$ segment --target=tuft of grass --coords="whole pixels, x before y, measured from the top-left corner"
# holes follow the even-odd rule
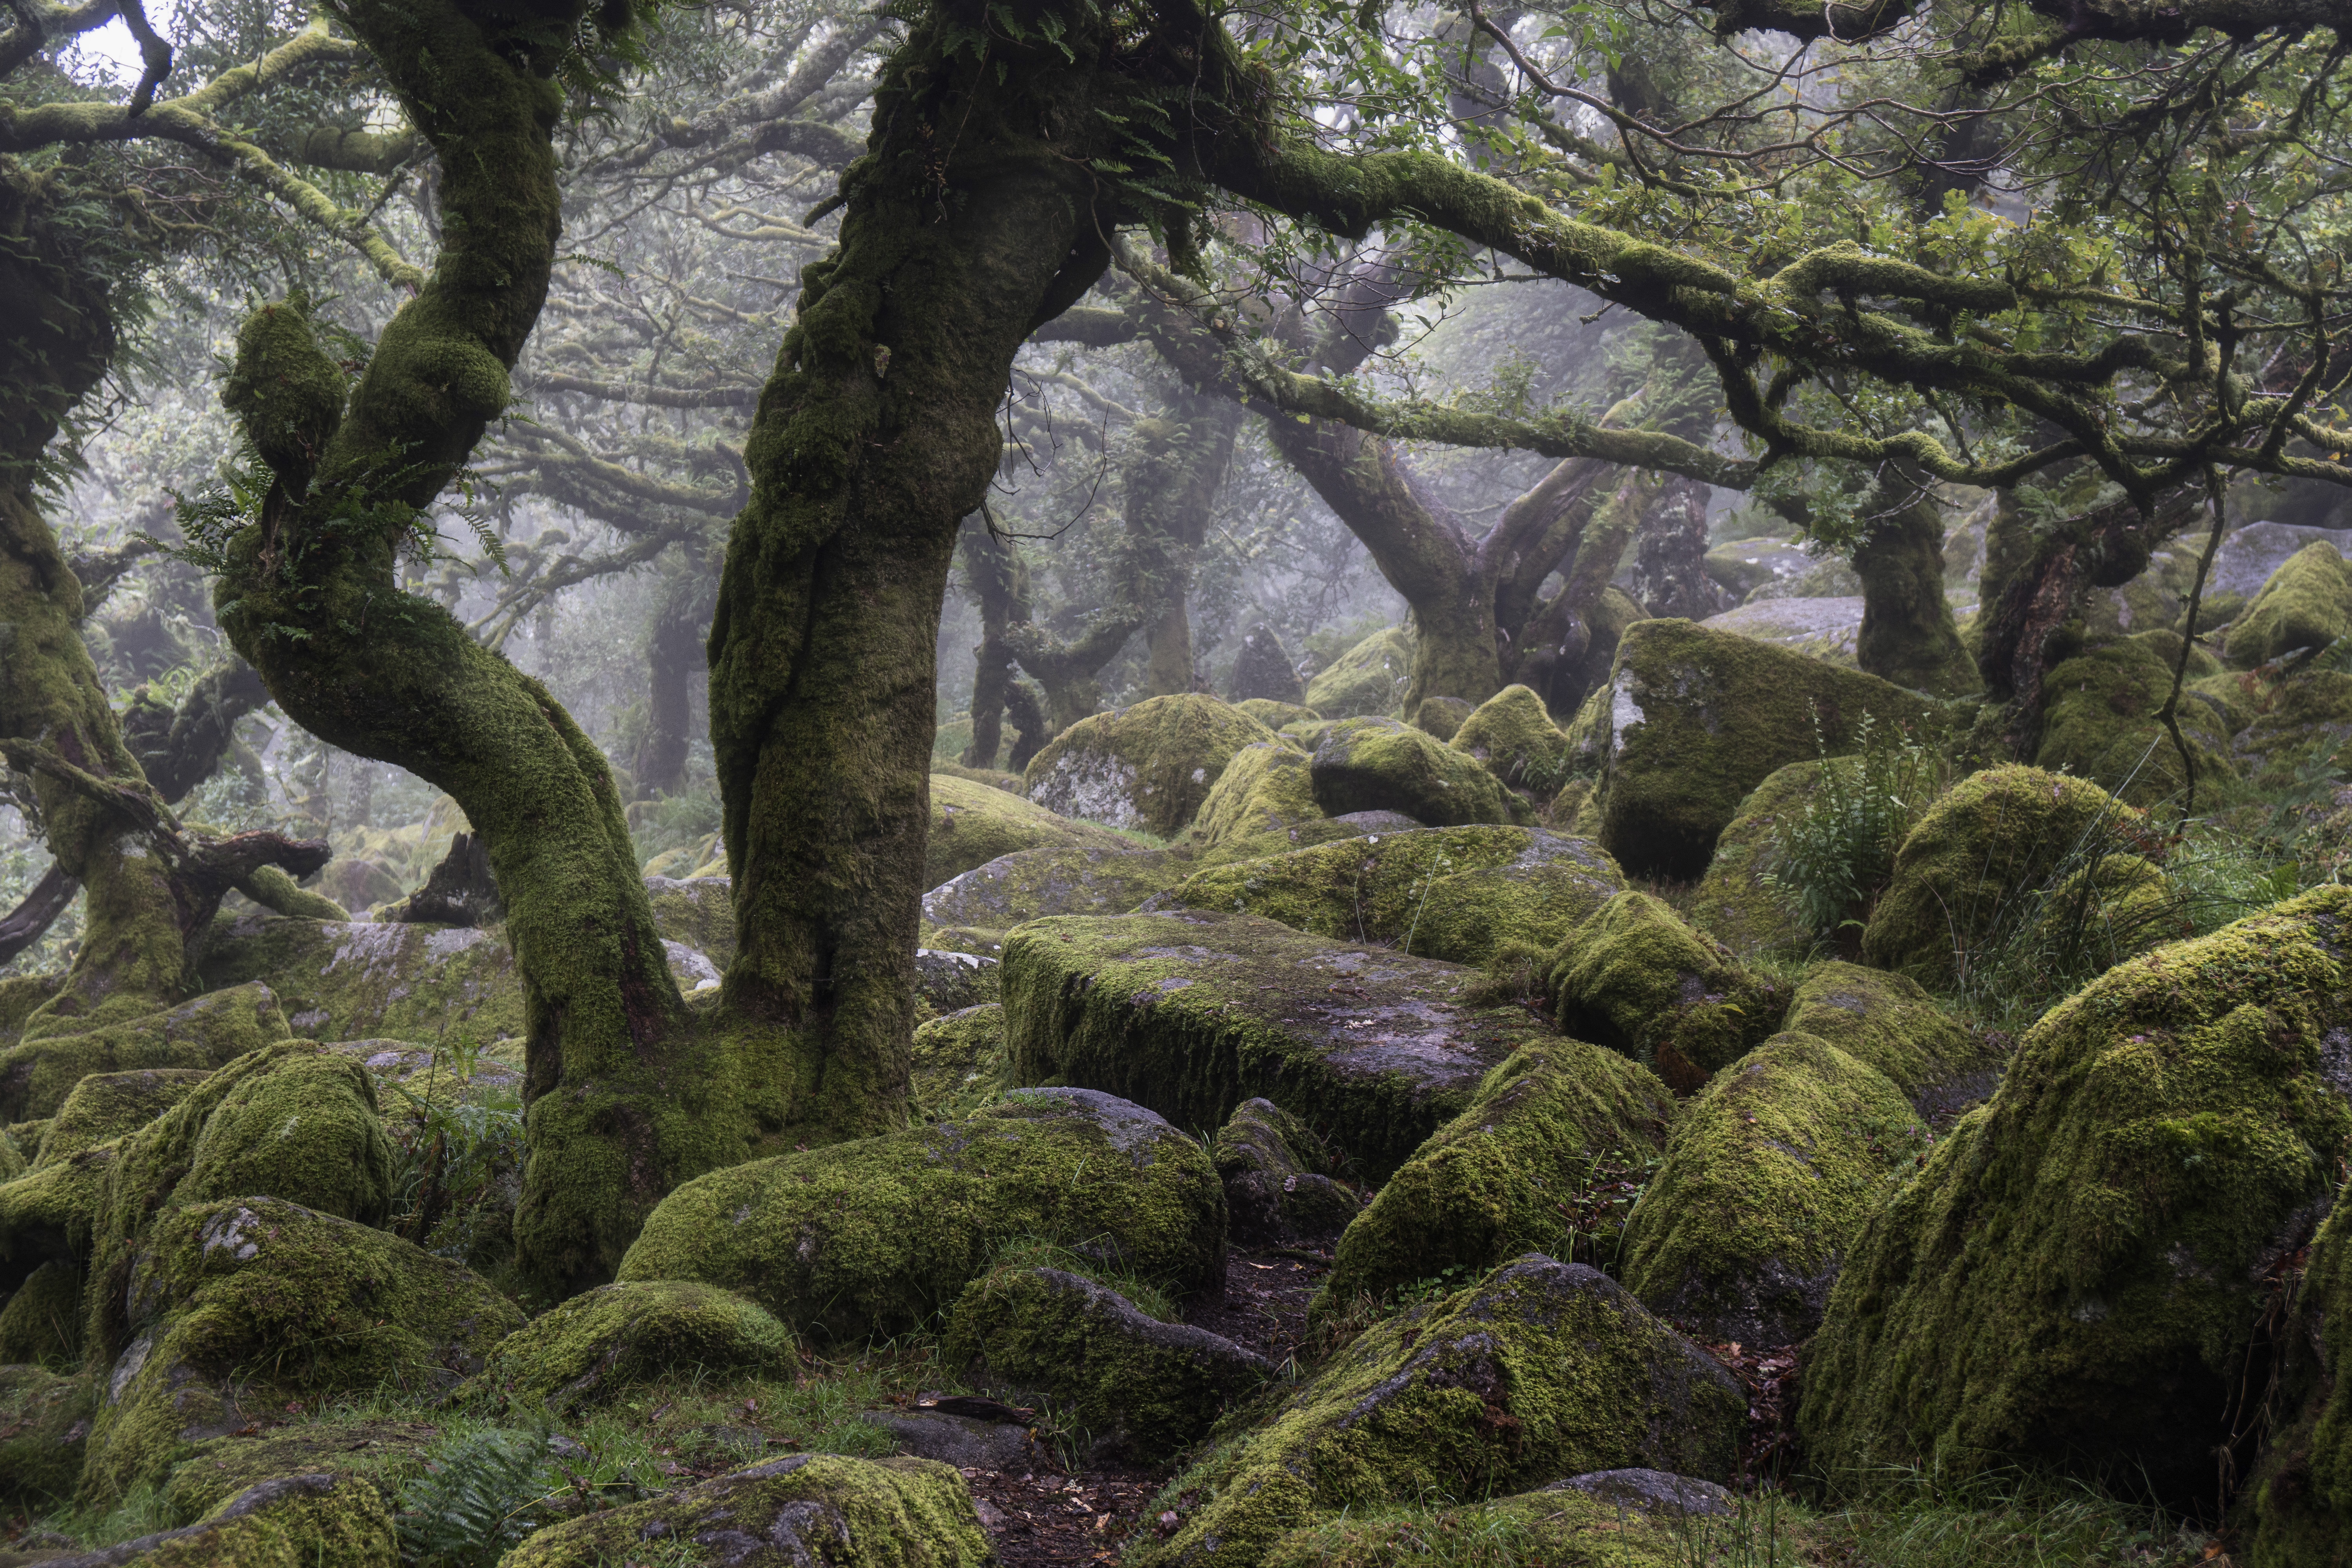
[[[2207,1561],[2216,1543],[2206,1532],[2149,1505],[2127,1502],[2079,1481],[1998,1471],[1955,1484],[1914,1469],[1871,1477],[1865,1489],[1804,1520],[1794,1531],[1806,1555],[1792,1561],[1890,1568],[2006,1568],[2014,1563],[2040,1568],[2178,1568]],[[1740,1565],[1763,1559],[1732,1557],[1717,1560]]]

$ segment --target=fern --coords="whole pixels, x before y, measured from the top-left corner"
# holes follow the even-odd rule
[[[535,1432],[492,1428],[449,1441],[422,1474],[403,1487],[396,1519],[404,1561],[420,1568],[489,1568],[514,1543],[541,1522],[532,1516],[533,1507],[552,1489],[548,1442]]]

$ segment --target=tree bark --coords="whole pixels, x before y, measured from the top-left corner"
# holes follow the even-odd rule
[[[688,564],[667,575],[649,626],[646,646],[649,677],[646,729],[630,767],[641,798],[681,788],[690,745],[691,688],[705,668],[705,646],[714,586],[706,574]]]
[[[1864,585],[1864,613],[1857,641],[1857,662],[1864,670],[1900,685],[1945,698],[1975,689],[1979,683],[1946,596],[1942,509],[1929,488],[1907,486],[1890,515],[1883,517],[1851,557]]]
[[[1147,694],[1152,696],[1185,694],[1197,689],[1188,605],[1192,577],[1215,499],[1228,468],[1241,422],[1241,410],[1223,397],[1187,391],[1176,394],[1143,454],[1129,466],[1129,516],[1145,564],[1136,587],[1146,603],[1160,606],[1150,630]],[[1139,508],[1134,498],[1139,486],[1144,491]]]
[[[960,760],[965,767],[993,770],[1002,743],[1002,726],[1014,658],[1004,637],[1011,624],[1028,616],[1017,562],[1005,542],[997,537],[982,514],[974,513],[963,521],[962,554],[966,579],[982,612],[982,641],[973,650],[976,661],[970,710],[973,738]]]

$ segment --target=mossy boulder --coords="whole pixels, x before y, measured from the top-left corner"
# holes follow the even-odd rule
[[[1932,1117],[1980,1101],[1991,1092],[2005,1058],[1995,1044],[1948,1016],[1917,983],[1899,974],[1843,962],[1826,962],[1811,967],[1798,983],[1782,1026],[1787,1030],[1816,1037],[1886,1076],[1922,1115]]]
[[[722,970],[733,960],[737,942],[730,878],[714,877],[683,880],[664,877],[646,877],[645,881],[658,932],[665,941],[677,942],[706,955]]]
[[[351,1568],[399,1568],[402,1559],[390,1510],[380,1489],[363,1477],[315,1472],[271,1478],[239,1490],[193,1524],[133,1539],[101,1552],[63,1560],[73,1565],[134,1565],[138,1568],[313,1568],[325,1563]]]
[[[951,1012],[919,1025],[912,1040],[912,1087],[917,1105],[930,1121],[951,1121],[966,1116],[998,1099],[1012,1084],[1003,1005],[992,1003]]]
[[[1737,1511],[1725,1488],[1659,1472],[1630,1469],[1602,1475],[1658,1477],[1636,1494],[1626,1488],[1588,1491],[1576,1477],[1537,1490],[1464,1505],[1394,1506],[1347,1510],[1286,1533],[1268,1547],[1260,1568],[1332,1568],[1336,1564],[1406,1564],[1429,1554],[1433,1541],[1490,1543],[1510,1562],[1591,1568],[1688,1568],[1709,1537],[1688,1523],[1691,1515]],[[1738,1537],[1723,1531],[1725,1545]]]
[[[31,1165],[36,1169],[60,1163],[89,1148],[144,1127],[189,1096],[211,1075],[201,1068],[145,1068],[123,1072],[94,1074],[82,1079],[69,1093],[47,1124]]]
[[[1769,584],[1792,584],[1811,574],[1822,563],[1800,544],[1788,539],[1766,536],[1727,542],[1709,548],[1703,561],[1708,576],[1730,594],[1735,602],[1742,601],[1758,589]]]
[[[594,1568],[648,1558],[668,1544],[693,1552],[733,1553],[713,1561],[824,1565],[828,1568],[987,1568],[996,1561],[966,1483],[952,1466],[910,1458],[873,1460],[815,1453],[766,1460],[654,1500],[612,1509],[537,1531],[506,1555],[500,1568]]]
[[[1813,950],[1815,940],[1786,894],[1770,881],[1776,841],[1819,786],[1824,766],[1852,765],[1848,760],[1798,762],[1775,770],[1755,787],[1718,837],[1706,870],[1686,908],[1689,921],[1740,957],[1801,956]]]
[[[89,1378],[61,1373],[31,1363],[0,1364],[0,1502],[29,1506],[45,1511],[71,1499],[83,1467],[93,1401]]]
[[[1886,1076],[1815,1037],[1784,1032],[1772,1037],[1711,1082],[1677,1120],[1663,1163],[1625,1224],[1620,1277],[1646,1306],[1712,1341],[1784,1346],[1806,1339],[1819,1323],[1848,1248],[1859,1229],[1892,1193],[1895,1179],[1928,1141],[1916,1111]]]
[[[251,1197],[192,1205],[163,1214],[142,1235],[124,1296],[123,1341],[109,1364],[80,1490],[91,1500],[110,1500],[142,1480],[160,1479],[184,1444],[235,1432],[293,1399],[394,1388],[431,1394],[479,1369],[488,1350],[524,1323],[519,1310],[466,1269],[383,1232],[275,1198]]]
[[[1377,833],[1278,855],[1199,870],[1180,883],[1158,904],[1252,913],[1324,938],[1397,944],[1404,952],[1459,963],[1483,964],[1496,949],[1514,941],[1549,948],[1625,886],[1614,862],[1593,844],[1535,828],[1480,826]]]
[[[1401,703],[1410,681],[1412,658],[1411,642],[1402,629],[1390,626],[1361,639],[1307,681],[1303,702],[1327,720],[1393,713]]]
[[[1274,1363],[1204,1329],[1152,1319],[1127,1298],[1096,1281],[1055,1268],[1004,1267],[974,1279],[955,1301],[940,1352],[941,1362],[972,1385],[1017,1399],[1049,1404],[1065,1422],[1083,1429],[1092,1453],[1150,1464],[1174,1458],[1204,1435],[1229,1408],[1249,1397],[1277,1373]]]
[[[1932,988],[1954,984],[1959,954],[1972,954],[2036,910],[2035,896],[2084,859],[2087,850],[2132,837],[2142,815],[2088,781],[2011,764],[1965,778],[1923,814],[1896,852],[1888,881],[1863,932],[1862,955],[1874,967],[1902,973]]]
[[[1003,931],[1028,921],[1053,914],[1123,914],[1190,874],[1195,863],[1186,852],[1085,845],[1044,847],[1010,854],[965,872],[932,889],[923,900],[923,919],[938,926]]]
[[[462,1397],[508,1399],[565,1412],[599,1405],[671,1373],[700,1373],[719,1376],[790,1376],[797,1368],[796,1342],[789,1331],[755,1302],[707,1284],[689,1281],[635,1281],[597,1287],[553,1307],[491,1348],[484,1371],[459,1391]]]
[[[1303,700],[1303,687],[1295,665],[1274,627],[1259,621],[1244,635],[1228,682],[1229,700],[1238,708],[1252,702],[1268,703],[1276,707],[1294,708]]]
[[[218,917],[207,931],[197,955],[198,971],[206,985],[216,988],[265,981],[277,991],[292,1035],[319,1039],[389,1037],[432,1041],[459,1028],[483,1040],[524,1034],[522,985],[503,931],[406,922],[329,922],[247,914]]]
[[[1396,811],[1433,826],[1514,822],[1528,809],[1467,752],[1455,751],[1422,730],[1386,718],[1365,717],[1343,721],[1326,732],[1313,752],[1309,772],[1315,803],[1328,817],[1371,810]]]
[[[2340,768],[2347,762],[2347,742],[2352,741],[2352,675],[2335,670],[2304,669],[2266,686],[2261,710],[2251,716],[2238,742],[2248,757],[2248,771],[2255,786],[2291,790],[2302,784],[2298,773],[2320,762]]]
[[[1045,847],[1091,847],[1115,852],[1130,851],[1138,846],[1098,824],[1075,821],[1022,797],[986,786],[934,773],[929,779],[931,821],[924,867],[925,888],[935,888],[963,873],[1012,853]]]
[[[1276,1542],[1328,1510],[1475,1500],[1574,1474],[1635,1466],[1717,1479],[1732,1475],[1746,1422],[1746,1398],[1730,1374],[1598,1270],[1531,1254],[1441,1301],[1417,1307],[1368,1329],[1255,1428],[1218,1443],[1168,1485],[1160,1504],[1180,1514],[1173,1531],[1131,1548],[1127,1561],[1137,1568],[1257,1568]]]
[[[1469,1105],[1413,1153],[1341,1237],[1322,1301],[1344,1309],[1359,1295],[1382,1296],[1423,1279],[1478,1277],[1506,1259],[1531,1251],[1567,1254],[1577,1243],[1577,1212],[1602,1184],[1643,1170],[1663,1144],[1676,1110],[1672,1095],[1652,1072],[1619,1055],[1577,1040],[1556,1040],[1525,1047],[1488,1074]],[[1604,1247],[1612,1238],[1594,1235],[1588,1241]]]
[[[1301,1120],[1265,1099],[1245,1100],[1218,1131],[1212,1154],[1224,1189],[1231,1236],[1247,1244],[1312,1246],[1330,1245],[1356,1216],[1361,1205],[1355,1193],[1332,1178],[1338,1165],[1322,1139]]]
[[[1632,875],[1696,879],[1708,866],[1717,839],[1757,785],[1781,766],[1853,749],[1866,714],[1880,730],[1936,731],[1946,722],[1941,705],[1882,679],[1738,635],[1678,619],[1636,621],[1624,634],[1609,682],[1579,715],[1580,766],[1597,770],[1601,842]]]
[[[948,949],[919,948],[915,954],[915,994],[919,1004],[935,1016],[998,1000],[999,961],[993,957]]]
[[[2346,1355],[2352,1351],[2352,1206],[2340,1188],[2331,1212],[2311,1246],[2307,1267],[2291,1287],[2292,1317],[2273,1338],[2273,1380],[2270,1399],[2278,1422],[2239,1497],[2234,1560],[2253,1568],[2296,1568],[2340,1563],[2352,1553],[2352,1388],[2346,1387]]]
[[[266,984],[232,983],[230,986],[146,1016],[79,1034],[53,1034],[0,1051],[0,1122],[53,1117],[77,1086],[89,1075],[152,1068],[211,1069],[292,1034],[277,994]]]
[[[1186,1292],[1223,1280],[1224,1215],[1221,1185],[1201,1145],[1142,1107],[1080,1089],[1017,1090],[964,1120],[780,1156],[709,1173],[678,1187],[652,1213],[619,1269],[622,1280],[700,1280],[747,1295],[793,1328],[836,1341],[914,1331],[954,1300],[1003,1242],[1021,1236],[1065,1237],[1139,1276]]]
[[[32,1269],[0,1307],[0,1364],[36,1364],[68,1372],[79,1364],[84,1315],[83,1270],[70,1258],[54,1258]]]
[[[1431,696],[1423,699],[1409,719],[1412,726],[1441,742],[1450,742],[1475,710],[1475,705],[1465,699],[1444,696]]]
[[[2179,751],[2157,717],[2170,690],[2174,670],[2146,642],[2131,638],[2097,647],[2055,665],[2045,675],[2043,725],[2035,766],[2088,779],[2135,805],[2146,805],[2180,793],[2187,784]],[[2206,705],[2183,701],[2177,713],[2202,788],[2236,776],[2228,735]]]
[[[1993,1099],[1962,1119],[1854,1243],[1805,1370],[1800,1431],[1822,1475],[1917,1462],[1954,1474],[2009,1462],[2137,1477],[2158,1495],[2184,1501],[2210,1496],[2215,1449],[2223,1444],[2277,1265],[2306,1244],[2330,1203],[2352,1121],[2344,1089],[2352,1074],[2343,1021],[2352,999],[2343,955],[2352,943],[2352,888],[2330,885],[2205,936],[2129,960],[2053,1007],[2028,1032]]]
[[[1476,708],[1453,734],[1448,743],[1481,763],[1507,787],[1539,798],[1555,795],[1567,773],[1569,752],[1566,734],[1555,724],[1542,698],[1526,685],[1510,685]]]
[[[1676,1094],[1690,1093],[1772,1033],[1788,1005],[1788,993],[1780,983],[1739,964],[1727,949],[1696,930],[1654,895],[1629,890],[1614,897],[1563,940],[1549,962],[1549,984],[1561,1033],[1608,1047],[1651,1067]]]
[[[1244,699],[1234,702],[1235,708],[1277,733],[1292,723],[1317,723],[1322,717],[1316,710],[1296,702],[1259,699]]]
[[[1190,825],[1234,753],[1244,746],[1274,740],[1273,732],[1255,719],[1210,696],[1187,694],[1159,697],[1082,720],[1052,741],[1031,760],[1024,775],[1024,793],[1031,801],[1065,816],[1172,837]]]
[[[427,1455],[441,1430],[422,1422],[389,1420],[340,1421],[312,1421],[211,1439],[195,1446],[173,1468],[163,1493],[169,1516],[183,1520],[199,1520],[246,1489],[266,1480],[295,1475],[348,1476],[369,1481],[390,1497],[401,1483],[424,1472]]]
[[[1308,752],[1288,739],[1250,744],[1236,752],[1204,802],[1181,846],[1204,865],[1251,859],[1380,830],[1362,821],[1333,821],[1314,802]],[[1396,826],[1419,826],[1408,819]]]
[[[2335,544],[2322,541],[2308,544],[2279,565],[2229,629],[2225,647],[2231,662],[2248,667],[2271,662],[2304,647],[2325,647],[2352,630],[2352,563],[2347,563]]]
[[[1328,942],[1251,915],[1192,911],[1097,919],[1066,917],[1033,922],[1008,938],[1004,970],[1006,1020],[1015,1073],[1023,1082],[1075,1082],[1143,1103],[1183,1127],[1220,1127],[1244,1099],[1265,1098],[1319,1130],[1370,1179],[1382,1179],[1466,1104],[1489,1068],[1544,1033],[1523,1009],[1480,1006],[1465,999],[1479,978],[1475,972],[1382,950]]]

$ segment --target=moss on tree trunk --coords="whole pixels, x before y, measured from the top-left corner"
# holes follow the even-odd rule
[[[1902,686],[1949,697],[1976,688],[1979,682],[1945,595],[1942,513],[1931,489],[1904,486],[1912,492],[1885,515],[1853,555],[1853,564],[1864,585],[1864,613],[1857,641],[1856,659],[1864,670]]]

